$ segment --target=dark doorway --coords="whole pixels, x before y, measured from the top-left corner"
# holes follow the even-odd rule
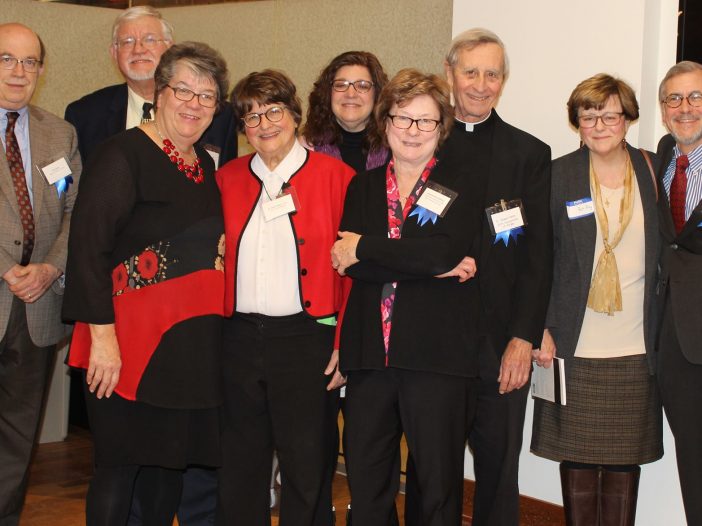
[[[702,2],[699,0],[679,0],[678,34],[677,57],[677,61],[687,60],[702,63],[702,31],[699,30],[702,26]]]

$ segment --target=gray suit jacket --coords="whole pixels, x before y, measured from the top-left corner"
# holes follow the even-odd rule
[[[668,197],[665,192],[662,182],[665,171],[672,159],[675,142],[671,135],[662,138],[658,146],[658,153],[661,160],[659,174],[659,185],[661,189],[659,204],[660,231],[662,240],[660,281],[658,292],[661,309],[668,298],[671,302],[672,314],[676,333],[683,356],[693,364],[702,365],[702,279],[702,200],[697,204],[680,233],[675,232]],[[661,341],[662,346],[668,342]]]
[[[584,317],[592,274],[597,230],[595,214],[570,221],[567,215],[566,202],[591,196],[589,181],[589,150],[584,147],[554,161],[552,167],[551,211],[554,231],[554,277],[546,324],[554,338],[558,357],[568,359],[574,356]],[[636,176],[644,214],[645,260],[645,287],[643,311],[644,337],[650,371],[654,369],[655,361],[654,354],[657,329],[655,302],[655,293],[659,248],[658,221],[655,184],[647,164],[640,151],[627,145]]]
[[[35,243],[30,263],[48,263],[63,271],[65,267],[70,219],[77,191],[81,168],[75,130],[70,124],[46,111],[34,106],[29,106],[29,129],[33,184],[33,210],[35,225]],[[0,277],[21,260],[23,232],[15,192],[7,163],[3,158],[0,162]],[[34,343],[42,347],[55,343],[65,335],[65,328],[60,317],[63,287],[57,280],[37,302],[27,304],[26,308],[29,333]],[[54,185],[50,185],[38,169],[64,156],[71,167],[73,182],[60,198]],[[0,340],[6,332],[13,296],[6,282],[0,279]]]

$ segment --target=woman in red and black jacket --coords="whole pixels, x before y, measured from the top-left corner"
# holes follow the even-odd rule
[[[267,524],[270,520],[269,495],[272,452],[277,450],[283,479],[280,517],[281,523],[313,525],[316,513],[327,513],[331,506],[319,506],[319,499],[329,466],[329,450],[333,441],[338,392],[334,389],[344,382],[338,370],[337,316],[341,313],[350,285],[329,264],[329,251],[337,236],[347,185],[355,173],[347,165],[326,155],[307,151],[296,139],[301,117],[301,105],[293,84],[282,72],[266,70],[249,74],[237,84],[232,94],[243,130],[256,153],[231,161],[217,173],[223,204],[226,239],[225,262],[225,313],[231,317],[225,320],[223,366],[225,397],[223,424],[223,462],[219,484],[218,524]]]

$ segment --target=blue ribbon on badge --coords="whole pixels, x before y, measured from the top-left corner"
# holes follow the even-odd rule
[[[437,214],[421,206],[417,206],[409,215],[409,217],[416,216],[419,226],[424,226],[430,220],[434,225],[438,218]]]
[[[69,185],[73,183],[73,179],[70,175],[61,179],[54,183],[58,193],[58,197],[60,198],[62,193],[67,192]]]
[[[517,235],[524,235],[524,232],[521,226],[512,229],[506,230],[495,235],[495,239],[494,244],[496,244],[501,240],[507,248],[510,238],[514,239],[515,245],[517,242]]]

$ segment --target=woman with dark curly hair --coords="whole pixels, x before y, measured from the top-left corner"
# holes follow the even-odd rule
[[[388,151],[382,144],[372,112],[382,89],[387,82],[387,77],[377,57],[371,53],[362,51],[348,51],[337,56],[323,69],[310,94],[307,118],[303,133],[308,146],[315,150],[342,160],[358,173],[381,165],[388,160]]]

